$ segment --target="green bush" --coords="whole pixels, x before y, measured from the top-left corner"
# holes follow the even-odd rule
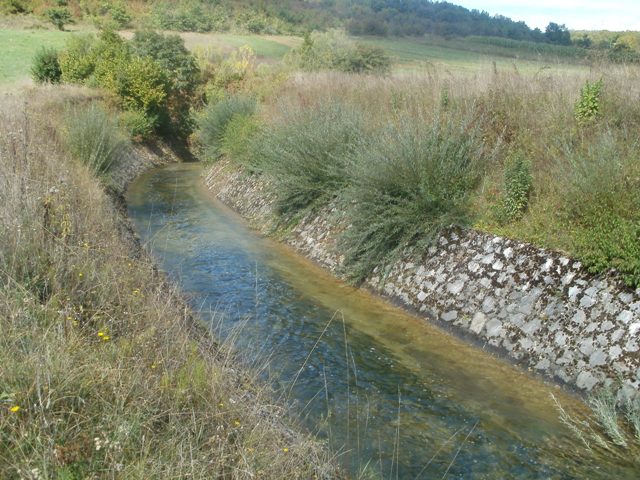
[[[33,80],[37,83],[59,83],[61,79],[61,74],[62,74],[58,57],[58,52],[54,49],[45,47],[41,47],[35,54],[31,71]]]
[[[119,119],[119,125],[126,131],[130,138],[138,141],[146,139],[152,136],[157,122],[157,117],[150,118],[145,112],[133,110],[121,112]]]
[[[249,145],[259,130],[259,125],[258,121],[254,115],[236,115],[231,118],[226,127],[221,143],[220,152],[234,161],[238,163],[250,166],[252,162]]]
[[[209,105],[202,113],[198,121],[198,129],[197,138],[201,148],[204,160],[215,160],[219,159],[222,153],[221,149],[228,124],[235,118],[252,115],[256,109],[256,102],[254,98],[237,95],[227,97],[217,103]]]
[[[323,33],[314,32],[310,35],[306,35],[303,44],[299,47],[290,51],[285,58],[285,61],[296,68],[306,71],[336,70],[351,73],[388,73],[391,63],[390,58],[382,48],[356,43],[349,39],[341,30],[331,30]]]
[[[67,42],[65,49],[59,54],[59,59],[62,75],[61,77],[62,81],[70,83],[82,83],[92,75],[95,68],[95,57],[92,50],[97,40],[91,35],[80,35],[71,37]]]
[[[592,83],[587,81],[581,90],[580,97],[575,106],[575,117],[578,124],[585,125],[594,121],[601,114],[601,101],[602,91],[604,84],[602,79]]]
[[[204,5],[200,2],[192,0],[181,0],[177,2],[155,2],[153,6],[152,17],[155,24],[158,28],[169,30],[201,32],[209,32],[213,30],[221,31],[227,29],[227,24],[228,12],[219,7],[215,6]]]
[[[278,211],[289,218],[316,206],[324,204],[336,195],[348,183],[347,166],[350,160],[363,143],[365,138],[362,119],[358,113],[336,104],[286,112],[284,123],[263,129],[255,138],[251,146],[251,154],[255,168],[266,172],[275,181]]]
[[[129,151],[129,144],[120,131],[117,124],[109,113],[94,103],[87,107],[70,109],[66,114],[66,146],[73,157],[83,162],[97,175],[107,174],[114,166],[125,159]]]
[[[139,57],[152,59],[163,71],[166,76],[167,84],[166,111],[161,115],[162,127],[181,137],[185,138],[193,131],[193,121],[190,114],[190,110],[196,95],[196,90],[201,81],[201,72],[194,57],[186,48],[182,39],[176,35],[164,35],[154,32],[136,32],[131,43],[132,54]]]
[[[567,152],[568,162],[558,174],[567,178],[567,188],[563,200],[563,214],[570,228],[574,251],[589,270],[596,273],[612,268],[617,269],[627,284],[633,287],[640,287],[640,165],[637,160],[638,142],[623,143],[610,132],[599,133],[589,149],[575,148]]]
[[[499,220],[503,222],[507,222],[520,219],[524,214],[528,208],[529,198],[532,188],[533,179],[531,173],[531,163],[520,152],[507,159],[504,174],[504,186],[503,195],[497,212]]]
[[[396,260],[404,249],[413,245],[423,248],[429,245],[443,228],[452,225],[467,225],[470,217],[469,197],[481,179],[489,154],[484,147],[479,129],[468,122],[458,124],[452,121],[445,122],[435,119],[431,125],[412,125],[408,119],[397,126],[391,127],[377,137],[376,142],[369,148],[358,151],[350,171],[353,178],[344,195],[347,221],[351,226],[340,236],[345,253],[345,272],[356,282],[361,281],[377,266],[383,266]]]
[[[44,11],[44,14],[52,24],[54,24],[59,30],[63,31],[66,24],[70,23],[72,19],[72,15],[70,11],[67,7],[52,7]]]

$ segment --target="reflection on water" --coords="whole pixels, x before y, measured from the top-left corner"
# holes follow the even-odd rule
[[[139,233],[169,276],[190,296],[193,307],[221,323],[219,334],[224,336],[239,323],[244,324],[236,344],[244,353],[270,358],[269,369],[284,391],[288,391],[309,428],[327,438],[353,473],[368,465],[371,472],[383,478],[557,478],[637,478],[626,466],[606,463],[604,458],[582,462],[571,456],[571,436],[559,422],[550,395],[551,391],[567,405],[576,405],[576,400],[504,363],[377,299],[334,280],[328,274],[282,247],[253,233],[201,188],[200,166],[185,164],[156,169],[140,178],[128,192],[129,211]]]

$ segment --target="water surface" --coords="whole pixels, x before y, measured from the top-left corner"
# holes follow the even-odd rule
[[[294,409],[311,431],[325,437],[354,475],[366,467],[374,478],[553,479],[639,478],[631,468],[600,456],[575,456],[574,441],[559,420],[550,393],[567,405],[579,408],[579,401],[474,347],[370,295],[347,286],[279,244],[257,235],[202,187],[201,168],[198,164],[179,164],[152,170],[132,185],[128,193],[129,212],[139,234],[170,278],[177,282],[204,319],[215,324],[217,334],[223,337],[242,325],[236,341],[240,351],[254,358],[269,359],[269,378],[295,401]]]

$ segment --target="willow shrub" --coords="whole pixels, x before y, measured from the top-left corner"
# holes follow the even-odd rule
[[[342,235],[341,240],[344,247],[346,273],[356,282],[361,281],[377,266],[384,266],[397,259],[402,250],[409,246],[427,246],[443,228],[452,225],[467,225],[470,217],[470,195],[479,184],[485,167],[492,153],[484,146],[479,129],[468,121],[460,123],[451,120],[445,121],[435,118],[431,124],[403,122],[384,131],[369,148],[358,151],[350,166],[351,184],[344,192],[347,221],[351,226]]]

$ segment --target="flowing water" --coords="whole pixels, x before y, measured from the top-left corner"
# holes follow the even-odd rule
[[[554,479],[639,478],[629,465],[607,459],[604,454],[577,455],[576,443],[558,418],[551,393],[569,408],[581,408],[578,400],[504,362],[364,292],[349,287],[286,248],[255,233],[203,188],[199,164],[178,164],[151,171],[134,183],[128,193],[129,213],[141,237],[167,275],[176,281],[205,320],[215,323],[218,335],[224,336],[242,326],[236,341],[239,350],[257,359],[269,358],[269,379],[282,388],[309,429],[327,439],[347,469],[355,475],[365,469],[375,478]]]

